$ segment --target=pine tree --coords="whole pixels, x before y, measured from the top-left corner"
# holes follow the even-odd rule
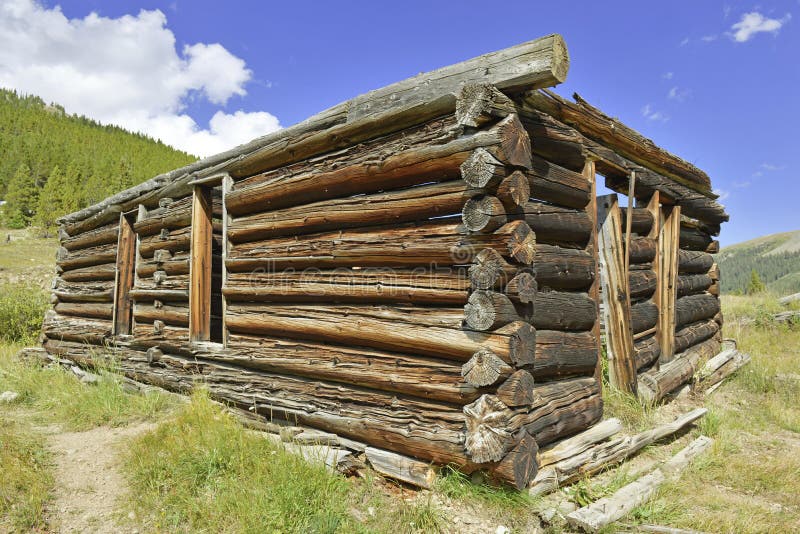
[[[57,164],[53,169],[40,193],[38,200],[36,214],[34,220],[36,224],[44,229],[52,229],[55,225],[55,220],[60,216],[64,214],[64,198],[67,191],[65,177]]]
[[[747,294],[751,295],[763,292],[766,288],[759,275],[756,269],[752,269],[751,274],[750,280],[747,287]]]
[[[84,180],[84,174],[79,164],[71,159],[64,177],[65,189],[63,196],[62,212],[58,215],[65,215],[76,211],[87,205],[85,202],[86,188],[86,184]]]
[[[6,225],[12,228],[23,228],[29,225],[36,208],[38,196],[38,190],[34,182],[31,178],[30,170],[27,165],[21,163],[9,182],[6,197],[6,203],[4,206],[4,217]]]

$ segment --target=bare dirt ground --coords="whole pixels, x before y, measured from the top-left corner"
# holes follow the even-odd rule
[[[130,439],[153,428],[155,423],[143,423],[119,428],[101,427],[82,432],[61,432],[56,426],[45,428],[54,463],[55,486],[53,500],[48,509],[48,523],[54,532],[71,533],[132,533],[136,530],[119,526],[116,521],[119,508],[119,499],[127,494],[127,486],[118,464],[119,450]]]

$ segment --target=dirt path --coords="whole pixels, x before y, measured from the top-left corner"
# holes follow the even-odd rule
[[[154,427],[154,423],[143,423],[119,428],[100,427],[83,432],[58,432],[56,428],[49,428],[48,437],[54,461],[55,488],[48,521],[53,531],[67,533],[80,532],[107,533],[136,532],[131,528],[121,528],[117,523],[118,499],[127,493],[127,486],[119,468],[119,445]]]

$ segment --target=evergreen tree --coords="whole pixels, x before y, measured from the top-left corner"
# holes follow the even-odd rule
[[[0,89],[0,192],[0,199],[10,201],[5,210],[5,223],[23,227],[34,217],[36,221],[47,224],[61,216],[102,200],[108,196],[164,172],[184,165],[197,159],[141,134],[130,133],[118,127],[102,125],[84,117],[68,114],[57,104],[47,105],[40,97],[20,95],[14,91]],[[63,188],[57,201],[53,197],[55,184],[46,185],[56,165],[63,174]],[[39,204],[35,195],[39,189],[46,196],[41,205],[51,211],[34,216]],[[24,164],[26,181],[17,173]]]
[[[69,163],[64,177],[65,189],[62,195],[62,215],[74,212],[86,206],[84,197],[87,184],[84,182],[83,173],[78,163],[73,160]]]
[[[38,191],[34,181],[31,178],[30,170],[28,166],[24,164],[20,164],[8,184],[4,208],[4,217],[6,225],[12,228],[22,228],[29,225],[37,207]]]
[[[750,280],[747,287],[747,294],[751,295],[763,292],[766,289],[756,269],[752,269],[751,274]]]
[[[35,224],[45,229],[49,229],[55,226],[55,221],[57,217],[64,213],[64,198],[66,190],[65,176],[57,164],[53,169],[40,193],[38,200],[36,214],[34,220]]]

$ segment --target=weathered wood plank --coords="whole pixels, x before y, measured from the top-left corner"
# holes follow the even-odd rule
[[[660,346],[660,361],[670,361],[675,353],[675,343],[677,283],[679,268],[679,241],[681,208],[677,206],[669,208],[664,208],[660,231],[658,240],[659,274],[662,280],[657,290],[658,294],[656,298],[659,304],[659,316],[657,329]]]
[[[609,376],[612,384],[618,389],[636,395],[636,373],[631,325],[631,310],[628,286],[628,278],[625,268],[623,254],[624,249],[621,226],[621,215],[616,194],[598,198],[598,222],[599,228],[598,243],[601,260],[601,267],[604,271],[601,280],[603,291],[607,353],[609,361]]]

